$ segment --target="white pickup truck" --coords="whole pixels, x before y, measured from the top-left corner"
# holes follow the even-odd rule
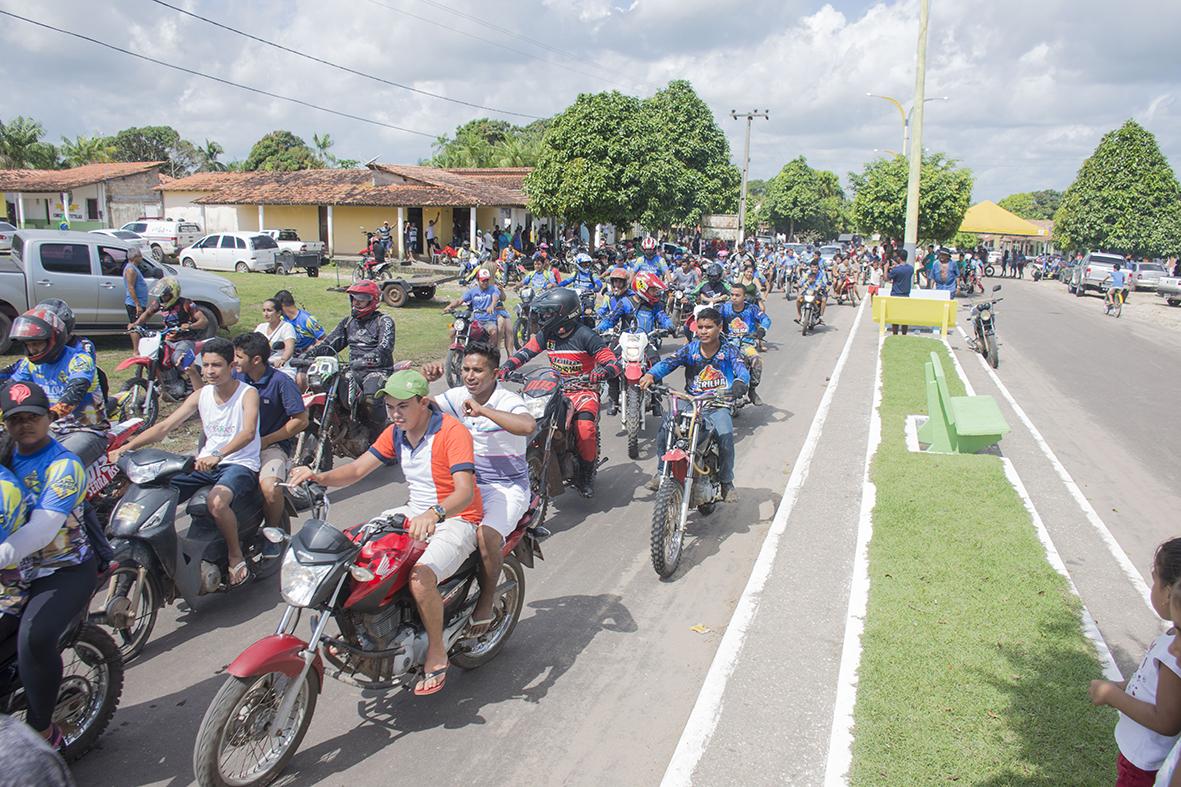
[[[273,238],[279,247],[276,259],[276,273],[288,274],[296,267],[306,267],[309,276],[317,276],[325,254],[325,244],[321,241],[307,241],[301,240],[296,230],[288,228],[282,229],[265,229],[260,233]]]
[[[1181,278],[1171,277],[1161,277],[1157,286],[1156,291],[1157,296],[1165,299],[1170,306],[1177,306],[1181,305]]]

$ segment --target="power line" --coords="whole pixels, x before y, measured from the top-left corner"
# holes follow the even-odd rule
[[[538,116],[490,107],[450,97],[396,82],[329,61],[260,37],[160,0],[150,0],[152,2],[208,24],[280,50],[342,71],[387,85],[430,97],[485,111],[531,119],[542,119]]]
[[[1,9],[0,14],[43,28],[95,44],[104,48],[185,73],[251,92],[364,123],[422,136],[434,140],[437,135],[410,129],[314,104],[300,99],[285,96],[225,79],[134,52],[82,34],[60,28]]]
[[[577,54],[551,46],[540,40],[521,34],[490,21],[447,5],[436,0],[421,0],[421,2],[477,23],[499,32],[561,56],[576,59],[580,58]],[[627,78],[627,76],[595,64],[591,64],[593,68],[601,72]]]
[[[503,43],[479,36],[447,25],[388,4],[379,0],[366,0],[367,2],[385,9],[441,28],[450,32],[512,52],[548,65],[557,67],[596,80],[604,79],[602,76],[583,71],[549,59],[540,57],[532,53],[514,48]],[[612,80],[606,80],[612,84],[630,91],[633,86]]]

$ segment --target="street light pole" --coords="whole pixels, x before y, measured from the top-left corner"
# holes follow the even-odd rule
[[[745,138],[741,185],[738,224],[738,244],[741,245],[745,239],[745,229],[750,140],[752,120],[757,117],[769,119],[769,109],[760,111],[756,109],[746,113],[739,113],[734,110],[730,112],[732,119],[745,118],[747,122]]]
[[[866,96],[880,98],[887,101],[896,107],[900,113],[903,125],[902,154],[907,156],[909,140],[909,130],[914,107],[907,111],[902,103],[895,98],[888,96],[866,92]],[[950,101],[948,96],[925,98],[923,102],[938,101]]]
[[[925,75],[929,13],[929,0],[920,0],[919,32],[917,45],[915,99],[912,111],[917,111],[915,117],[915,130],[913,136],[913,149],[906,151],[909,156],[909,165],[904,243],[908,259],[912,264],[916,264],[915,253],[918,228],[923,125],[925,101]]]

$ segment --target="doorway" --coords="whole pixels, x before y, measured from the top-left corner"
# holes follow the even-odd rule
[[[319,240],[325,244],[325,250],[333,245],[329,242],[328,219],[328,210],[327,206],[320,205],[318,209]]]
[[[408,224],[413,223],[416,229],[415,241],[411,250],[412,254],[421,254],[423,248],[425,228],[423,222],[423,209],[419,207],[408,208],[406,219]]]

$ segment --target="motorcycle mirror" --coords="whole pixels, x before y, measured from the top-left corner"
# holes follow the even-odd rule
[[[277,544],[285,542],[290,537],[283,531],[276,527],[265,527],[262,532],[264,536],[269,542]]]
[[[1002,289],[1001,285],[997,284],[999,285],[995,285],[992,289],[993,292],[997,292],[1001,290]]]

